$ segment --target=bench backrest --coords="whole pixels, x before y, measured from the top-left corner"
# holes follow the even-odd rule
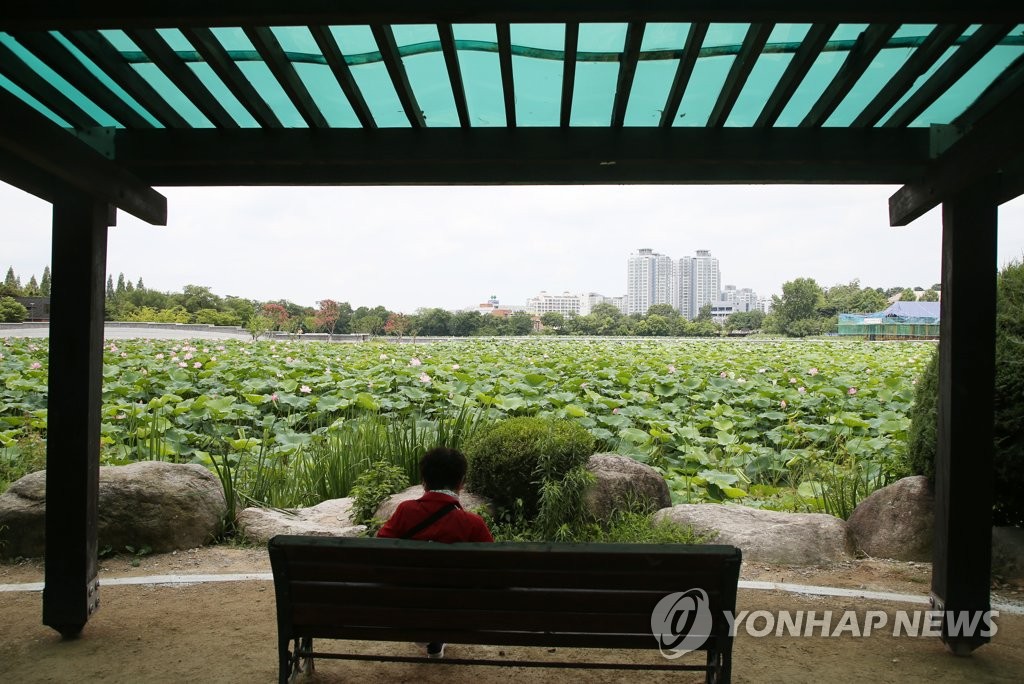
[[[482,644],[633,648],[657,648],[651,629],[651,610],[668,594],[699,588],[707,592],[713,623],[709,643],[728,638],[728,624],[722,611],[734,611],[741,556],[733,546],[661,544],[442,544],[401,540],[276,536],[269,543],[277,601],[279,635],[283,638],[300,637],[416,641],[444,641]]]

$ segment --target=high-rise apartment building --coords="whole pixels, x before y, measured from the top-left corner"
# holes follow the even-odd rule
[[[721,294],[721,301],[731,303],[735,312],[746,312],[758,309],[758,304],[759,300],[757,294],[750,288],[737,288],[733,285],[725,285]]]
[[[678,307],[682,315],[691,320],[696,318],[702,306],[719,301],[721,286],[721,279],[718,259],[711,256],[710,250],[697,250],[696,256],[680,258],[677,266],[679,299]]]
[[[646,314],[651,305],[658,304],[668,304],[678,308],[678,278],[676,274],[675,263],[671,257],[657,253],[648,248],[643,248],[628,257],[626,308],[626,314],[638,313]]]

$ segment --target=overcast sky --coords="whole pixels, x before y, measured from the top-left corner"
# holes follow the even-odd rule
[[[862,285],[928,287],[940,280],[941,216],[936,209],[904,229],[888,227],[887,200],[896,186],[564,186],[560,187],[165,188],[170,215],[167,227],[149,226],[121,212],[109,238],[108,271],[163,291],[179,291],[185,283],[209,286],[218,295],[235,295],[259,300],[286,299],[310,307],[323,298],[408,312],[424,307],[462,308],[496,296],[505,304],[521,304],[541,290],[625,294],[627,255],[646,246],[676,259],[706,248],[720,260],[722,283],[753,288],[761,297],[780,293],[783,281],[809,276],[825,287],[859,278]],[[50,262],[51,208],[40,200],[0,182],[0,267],[13,266],[23,283]],[[999,264],[1024,257],[1024,197],[1000,208]]]

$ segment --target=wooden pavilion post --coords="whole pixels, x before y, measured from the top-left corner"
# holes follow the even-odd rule
[[[49,354],[45,550],[45,585],[43,593],[43,623],[70,639],[78,635],[98,605],[97,560],[97,532],[102,361],[107,233],[114,210],[106,202],[72,191],[61,193],[53,204],[51,312]]]
[[[968,617],[967,623],[990,609],[991,554],[993,489],[993,441],[997,243],[997,204],[991,195],[977,186],[943,203],[942,273],[937,450],[935,468],[935,540],[933,558],[932,593],[933,608],[946,612],[942,632],[943,641],[953,653],[964,656],[990,639],[980,633],[987,625],[983,619],[975,630],[953,629],[951,616]]]

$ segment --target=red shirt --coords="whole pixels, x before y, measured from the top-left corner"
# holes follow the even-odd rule
[[[412,540],[435,541],[445,543],[468,542],[493,542],[493,538],[485,522],[479,515],[456,508],[413,536]],[[428,491],[419,499],[402,502],[390,518],[378,532],[376,536],[384,538],[402,538],[404,534],[442,507],[458,499],[442,493]]]

